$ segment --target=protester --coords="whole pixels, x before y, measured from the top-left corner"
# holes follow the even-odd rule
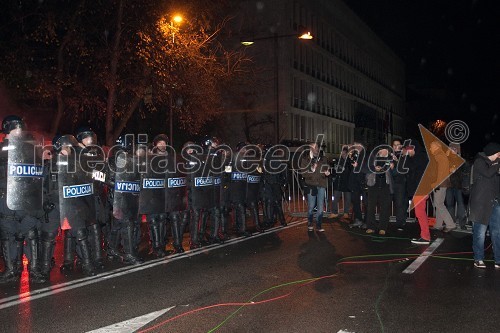
[[[489,226],[495,263],[495,268],[500,269],[500,176],[499,172],[500,162],[500,144],[496,143],[489,143],[484,148],[476,157],[473,166],[473,172],[471,192],[469,201],[470,209],[470,219],[473,223],[473,240],[474,266],[478,268],[487,268],[484,259],[484,247],[486,232]]]
[[[429,223],[426,211],[426,205],[428,196],[419,197],[415,197],[418,186],[429,161],[424,149],[417,140],[413,139],[405,140],[405,144],[402,151],[402,155],[405,156],[403,167],[408,168],[407,179],[407,194],[410,200],[414,201],[415,215],[419,223],[420,229],[420,237],[412,239],[411,242],[415,244],[429,244],[431,239],[429,228]]]
[[[326,231],[322,228],[322,222],[324,206],[324,201],[326,193],[326,188],[328,184],[328,176],[330,175],[329,166],[326,159],[320,151],[318,143],[314,142],[309,145],[309,150],[305,152],[305,153],[301,160],[300,165],[302,171],[302,175],[304,179],[304,192],[307,193],[308,211],[308,231],[313,231],[313,216],[314,208],[317,207],[316,220],[316,229],[318,232],[322,232]]]
[[[446,197],[447,188],[451,186],[449,178],[451,171],[451,167],[449,163],[449,160],[442,148],[440,143],[434,140],[430,145],[430,162],[429,169],[433,176],[434,182],[430,185],[434,190],[434,198],[433,202],[436,212],[434,229],[441,230],[446,233],[454,230],[456,226],[444,202]],[[445,225],[443,228],[443,222]]]
[[[365,233],[370,234],[374,233],[378,230],[378,235],[385,235],[389,223],[391,203],[391,198],[393,182],[392,176],[390,170],[390,164],[391,158],[388,149],[379,149],[374,156],[370,156],[370,160],[368,166],[369,171],[366,176],[367,178],[368,191],[367,224],[368,228]],[[379,208],[379,219],[377,223],[375,216],[377,205]]]

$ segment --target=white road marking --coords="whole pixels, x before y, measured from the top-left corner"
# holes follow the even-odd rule
[[[429,247],[411,264],[402,272],[405,274],[413,274],[429,257],[443,242],[445,240],[442,238],[438,238],[434,241],[433,241]]]
[[[173,306],[168,308],[137,317],[94,330],[86,332],[89,333],[116,333],[133,332],[141,328],[175,307]]]
[[[222,244],[216,244],[204,247],[194,250],[187,251],[182,254],[175,254],[166,258],[150,260],[143,264],[136,266],[129,266],[123,267],[110,271],[99,274],[93,277],[88,277],[67,282],[47,287],[0,299],[0,310],[14,306],[37,299],[43,298],[67,291],[103,281],[133,273],[157,266],[166,264],[178,260],[188,258],[201,254],[205,254],[208,252],[255,238],[264,236],[271,232],[278,231],[298,226],[307,222],[306,218],[298,221],[290,223],[285,227],[280,226],[272,228],[263,233],[257,233],[249,237],[240,237],[228,240]]]

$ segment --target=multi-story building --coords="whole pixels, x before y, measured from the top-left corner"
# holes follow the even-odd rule
[[[246,49],[247,54],[253,58],[258,81],[244,93],[244,103],[237,108],[242,115],[240,124],[249,138],[238,138],[267,142],[288,140],[313,141],[318,134],[324,134],[327,151],[338,154],[342,145],[357,139],[369,145],[387,142],[391,134],[403,135],[405,130],[405,77],[404,64],[362,20],[340,0],[275,0],[247,1],[240,1],[234,22],[241,40],[253,40],[253,44]],[[296,38],[304,28],[314,37],[311,41]],[[233,125],[236,118],[232,113]]]

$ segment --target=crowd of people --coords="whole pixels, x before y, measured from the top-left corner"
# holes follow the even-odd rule
[[[206,245],[224,242],[231,235],[249,237],[248,219],[252,222],[254,231],[262,232],[278,223],[286,225],[283,203],[284,189],[289,183],[290,152],[284,146],[258,145],[242,142],[232,149],[215,137],[206,136],[199,142],[186,142],[179,154],[173,150],[166,135],[160,133],[150,142],[142,137],[128,134],[119,136],[114,147],[106,150],[97,145],[96,134],[88,127],[80,127],[75,134],[56,135],[50,147],[39,145],[33,133],[28,132],[22,119],[14,115],[3,118],[2,131],[5,135],[0,153],[0,242],[5,269],[0,274],[0,283],[18,282],[24,268],[23,255],[27,256],[30,281],[34,283],[46,283],[55,264],[54,253],[57,235],[62,233],[64,259],[59,268],[65,275],[80,266],[84,275],[91,276],[105,267],[104,257],[130,265],[140,264],[144,260],[138,250],[141,242],[141,221],[148,223],[150,254],[160,258],[167,255],[168,234],[172,237],[172,253],[184,253],[183,236],[189,229],[189,248],[193,250]],[[495,256],[496,268],[500,268],[499,166],[500,145],[491,143],[477,156],[470,171],[467,163],[458,168],[449,164],[449,154],[460,154],[460,146],[451,145],[452,151],[445,151],[437,140],[430,145],[428,154],[417,140],[394,139],[390,145],[381,145],[368,152],[359,141],[344,147],[338,159],[330,160],[323,153],[320,142],[312,142],[301,151],[298,162],[302,190],[307,199],[307,232],[326,232],[322,225],[327,189],[333,184],[333,216],[346,218],[352,217],[350,226],[363,228],[367,234],[387,235],[392,205],[396,229],[403,232],[410,209],[414,209],[420,228],[420,235],[411,241],[416,244],[429,244],[431,240],[426,206],[429,196],[417,191],[427,167],[437,223],[433,227],[446,233],[458,227],[465,228],[468,221],[473,223],[475,267],[484,268],[484,244],[486,232],[489,225]],[[464,195],[468,196],[470,215],[466,214]]]
[[[321,226],[323,202],[328,181],[333,181],[332,213],[334,218],[340,217],[339,205],[343,207],[343,218],[350,218],[350,226],[363,228],[367,234],[387,235],[390,216],[394,215],[396,232],[403,232],[409,213],[412,209],[420,227],[420,235],[410,241],[415,244],[431,244],[431,234],[427,206],[430,198],[434,212],[435,223],[431,228],[447,233],[457,228],[467,229],[467,224],[471,222],[473,229],[475,267],[484,268],[484,242],[488,225],[495,255],[495,268],[500,268],[500,249],[499,180],[500,144],[490,143],[477,155],[472,164],[469,160],[458,166],[453,164],[453,154],[460,155],[460,145],[450,143],[449,149],[437,140],[430,143],[428,151],[415,139],[403,140],[395,137],[390,145],[382,144],[369,151],[359,141],[344,147],[338,159],[328,162],[323,158],[316,142],[310,144],[310,155],[306,155],[305,166],[308,162],[312,167],[301,170],[308,199],[308,229],[312,231],[314,207],[317,209],[316,217],[318,230],[323,231]],[[365,201],[364,214],[360,204]],[[466,200],[470,211],[467,215]],[[330,169],[323,166],[330,163]]]
[[[189,248],[193,250],[206,245],[223,242],[232,235],[247,237],[251,235],[247,226],[247,213],[251,216],[252,230],[262,232],[278,223],[286,227],[286,221],[282,206],[283,188],[287,183],[286,152],[279,147],[257,145],[241,142],[233,150],[214,137],[207,136],[199,142],[186,142],[179,154],[170,147],[167,135],[159,134],[150,143],[142,137],[127,134],[119,136],[114,147],[105,150],[98,146],[96,135],[89,127],[80,127],[74,135],[56,135],[49,146],[39,146],[33,134],[26,131],[24,121],[19,116],[7,116],[2,123],[2,131],[5,135],[0,154],[0,239],[5,270],[0,275],[0,283],[19,281],[24,268],[23,255],[27,257],[30,282],[42,283],[50,279],[57,236],[62,231],[64,259],[59,268],[65,275],[79,265],[85,275],[92,276],[105,266],[104,257],[131,265],[143,263],[143,259],[138,250],[141,242],[141,221],[148,223],[150,253],[160,258],[167,255],[168,233],[172,238],[172,253],[184,253],[183,238],[185,231],[189,230]],[[235,231],[230,229],[230,219]]]

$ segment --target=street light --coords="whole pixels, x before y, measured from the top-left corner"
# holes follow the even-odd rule
[[[280,134],[280,111],[279,96],[280,98],[279,89],[279,61],[278,52],[279,46],[278,39],[282,38],[291,37],[295,37],[299,39],[308,40],[314,39],[310,32],[306,32],[299,34],[293,34],[279,35],[276,33],[272,36],[255,38],[251,39],[243,39],[239,42],[245,46],[249,46],[253,45],[255,41],[274,39],[274,46],[273,53],[274,51],[275,69],[275,84],[276,104],[275,127],[276,143],[279,144]]]
[[[181,15],[177,14],[172,17],[172,21],[170,23],[170,27],[172,31],[172,42],[175,42],[175,32],[179,30],[179,28],[174,25],[174,23],[178,25],[182,23],[183,19],[183,18]]]
[[[175,26],[175,24],[180,25],[183,21],[183,17],[179,14],[174,14],[176,15],[172,16],[170,24],[170,28],[172,32],[172,43],[175,43],[175,33],[179,31],[179,28]],[[169,127],[170,145],[173,145],[173,116],[174,106],[172,92],[170,95],[170,100],[169,121]]]

